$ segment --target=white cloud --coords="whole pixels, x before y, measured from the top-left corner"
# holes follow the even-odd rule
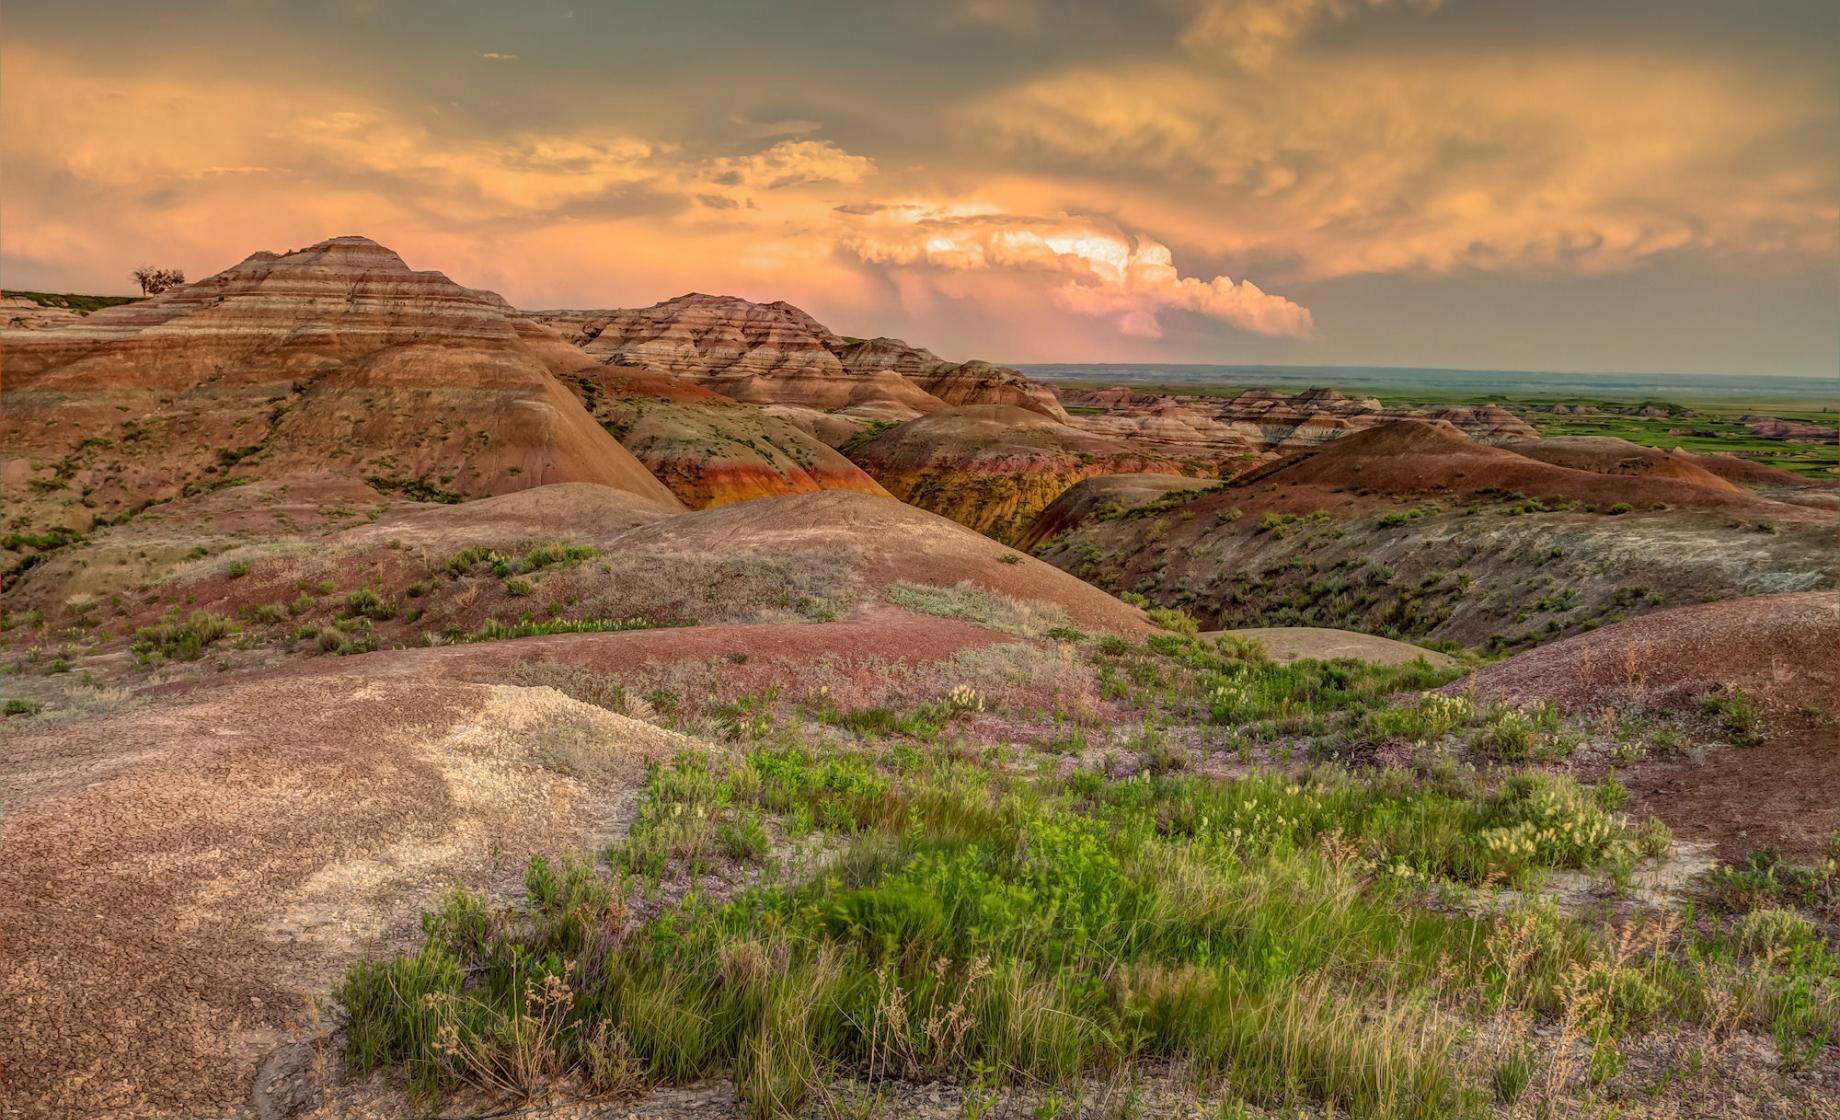
[[[970,203],[951,209],[907,201],[882,207],[864,215],[863,227],[843,239],[843,247],[866,263],[966,272],[1015,271],[1054,274],[1062,279],[1050,297],[1057,307],[1080,314],[1114,318],[1120,332],[1137,337],[1161,337],[1160,313],[1168,309],[1196,312],[1262,335],[1305,337],[1313,332],[1311,312],[1287,298],[1266,293],[1253,283],[1220,275],[1209,279],[1180,276],[1167,246],[1145,235],[1134,236],[1098,220],[1076,216],[1032,217],[1001,213]]]

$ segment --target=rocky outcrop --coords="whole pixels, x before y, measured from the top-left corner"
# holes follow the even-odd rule
[[[1796,443],[1829,444],[1840,442],[1840,429],[1833,423],[1815,423],[1764,416],[1745,416],[1743,420],[1751,424],[1750,434],[1755,437]]]
[[[648,368],[692,380],[727,397],[760,405],[792,406],[846,415],[860,423],[875,419],[906,420],[962,404],[1011,404],[1057,419],[1065,418],[1052,391],[1015,370],[979,361],[952,363],[895,338],[851,339],[837,334],[800,309],[785,302],[756,303],[738,298],[691,293],[646,308],[603,311],[536,311],[530,317],[554,327],[600,361],[611,366]]]
[[[1288,397],[1270,389],[1252,389],[1231,398],[1141,393],[1119,387],[1065,392],[1062,400],[1082,412],[1072,422],[1090,431],[1145,441],[1154,446],[1198,454],[1237,457],[1273,451],[1293,451],[1317,447],[1343,436],[1398,419],[1426,418],[1447,420],[1471,437],[1486,443],[1538,438],[1534,429],[1512,413],[1495,406],[1455,406],[1424,410],[1389,408],[1376,398],[1351,398],[1330,387],[1312,388]]]
[[[1124,441],[1086,431],[1011,405],[977,405],[946,410],[894,428],[856,449],[851,456],[897,498],[948,517],[1006,543],[1019,540],[1040,512],[1075,483],[1093,475],[1138,472],[1208,474],[1213,467],[1146,452]]]
[[[558,366],[585,359],[552,332],[535,333],[496,295],[463,287],[438,272],[412,270],[393,252],[363,237],[340,237],[288,253],[261,252],[210,278],[140,301],[99,311],[59,329],[5,332],[3,361],[5,404],[0,433],[6,475],[31,497],[33,523],[73,528],[127,506],[260,477],[329,474],[373,480],[381,490],[451,500],[555,482],[593,482],[641,495],[665,508],[682,508],[670,492],[590,416],[556,374]]]
[[[595,419],[690,508],[701,509],[759,498],[836,489],[855,490],[884,497],[889,496],[869,475],[827,444],[788,420],[723,396],[690,381],[640,369],[602,366],[591,362],[567,378]]]
[[[34,300],[22,297],[8,296],[0,299],[0,329],[13,330],[41,330],[62,327],[79,321],[84,317],[78,312],[68,308],[42,304]]]
[[[1130,442],[1132,446],[1178,456],[1241,459],[1257,458],[1265,448],[1265,434],[1254,424],[1223,419],[1208,410],[1177,399],[1133,394],[1120,390],[1117,395],[1099,398],[1117,402],[1098,414],[1082,415],[1072,422],[1083,430]]]

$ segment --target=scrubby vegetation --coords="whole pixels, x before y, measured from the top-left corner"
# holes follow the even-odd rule
[[[1643,1037],[1692,1025],[1712,1042],[1741,1027],[1771,1036],[1785,1064],[1806,1063],[1840,1031],[1840,974],[1828,936],[1798,913],[1789,874],[1768,868],[1730,904],[1687,921],[1625,908],[1589,918],[1541,900],[1541,885],[1559,874],[1594,876],[1613,891],[1633,865],[1669,850],[1667,830],[1623,815],[1624,789],[1525,767],[1528,759],[1563,754],[1572,731],[1549,709],[1521,712],[1434,691],[1455,672],[1346,662],[1273,664],[1255,644],[1167,633],[1141,643],[1061,632],[1058,655],[1031,645],[960,657],[960,681],[901,679],[907,708],[826,685],[731,695],[688,679],[675,688],[557,665],[529,665],[517,679],[700,735],[716,745],[655,761],[631,832],[605,851],[532,860],[520,900],[456,891],[428,914],[416,952],[355,965],[337,994],[350,1016],[347,1055],[357,1069],[397,1068],[424,1094],[469,1086],[522,1094],[560,1077],[602,1093],[729,1075],[752,1115],[783,1116],[843,1083],[870,1102],[899,1081],[942,1079],[965,1087],[966,1106],[1022,1089],[1052,1103],[1088,1083],[1159,1069],[1220,1099],[1378,1117],[1483,1116],[1518,1100],[1563,1115],[1581,1088],[1614,1080]],[[1001,606],[958,589],[907,587],[889,597],[934,613],[1008,619]],[[1363,762],[1385,743],[1408,747],[1392,765]],[[1034,689],[1009,688],[1003,668],[1017,662]]]

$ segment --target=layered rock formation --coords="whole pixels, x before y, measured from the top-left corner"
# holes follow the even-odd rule
[[[261,252],[214,276],[147,300],[103,310],[56,330],[7,332],[4,341],[5,414],[0,427],[6,482],[33,497],[27,516],[39,526],[74,524],[121,508],[258,477],[334,475],[372,480],[379,489],[452,500],[555,482],[590,482],[625,490],[672,509],[681,507],[669,491],[592,418],[554,373],[560,339],[536,337],[499,296],[462,287],[438,272],[411,270],[395,253],[363,237],[340,237],[284,254]]]
[[[1177,459],[1139,448],[1126,441],[1082,430],[1013,405],[977,405],[946,410],[888,430],[851,453],[893,495],[1006,542],[1016,542],[1044,508],[1076,482],[1095,475],[1134,472],[1212,474],[1212,464]]]
[[[787,420],[713,392],[693,382],[638,368],[600,366],[589,358],[586,367],[566,377],[596,420],[687,505],[699,509],[765,497],[839,489],[889,496],[868,474],[822,440]]]
[[[17,330],[40,330],[67,326],[83,318],[82,314],[69,308],[45,305],[24,297],[8,296],[0,299],[0,329]]]
[[[1331,387],[1312,388],[1288,397],[1269,389],[1253,389],[1231,398],[1141,393],[1120,387],[1063,393],[1065,404],[1097,413],[1078,416],[1073,422],[1091,431],[1145,442],[1150,446],[1196,454],[1239,456],[1265,451],[1290,451],[1316,447],[1350,433],[1399,419],[1423,418],[1447,420],[1471,437],[1486,442],[1538,438],[1534,429],[1508,411],[1494,406],[1452,406],[1420,411],[1387,407],[1375,398],[1349,398]]]
[[[979,361],[952,363],[895,338],[851,339],[837,334],[798,308],[784,302],[757,303],[737,298],[692,293],[645,308],[608,311],[537,311],[530,317],[555,327],[585,351],[610,366],[645,368],[693,380],[734,400],[845,416],[857,427],[869,420],[907,420],[959,404],[1011,404],[1057,419],[1065,417],[1052,391],[1015,370]]]

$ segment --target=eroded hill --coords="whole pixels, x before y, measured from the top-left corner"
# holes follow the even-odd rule
[[[1529,454],[1473,442],[1449,424],[1401,421],[1337,440],[1312,455],[1276,463],[1206,492],[1140,496],[1135,507],[1104,498],[1109,479],[1083,483],[1043,516],[1038,555],[1094,583],[1192,613],[1209,628],[1294,624],[1339,626],[1399,637],[1446,639],[1481,648],[1516,648],[1670,605],[1749,595],[1835,587],[1840,575],[1830,544],[1832,514],[1808,506],[1771,500],[1716,475],[1727,465],[1691,455],[1601,454],[1532,445]]]

